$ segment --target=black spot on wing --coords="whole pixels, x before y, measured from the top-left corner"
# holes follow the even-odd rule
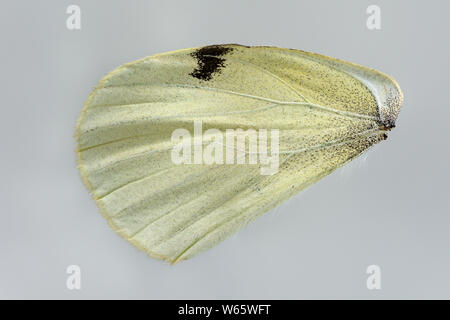
[[[214,74],[219,73],[224,66],[225,58],[222,57],[234,49],[223,45],[213,45],[200,48],[190,55],[197,60],[198,67],[192,71],[190,75],[198,79],[206,81],[211,80]]]

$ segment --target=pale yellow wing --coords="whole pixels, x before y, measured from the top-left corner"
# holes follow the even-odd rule
[[[191,257],[223,240],[253,219],[331,172],[379,141],[386,138],[386,131],[393,127],[402,101],[401,91],[395,81],[377,71],[318,55],[295,50],[266,47],[247,47],[236,45],[219,45],[175,51],[150,57],[123,66],[106,75],[88,98],[77,125],[78,162],[81,175],[103,214],[115,231],[150,255],[174,263]],[[279,131],[279,147],[277,152],[269,143],[268,152],[278,156],[277,170],[271,175],[262,174],[262,169],[268,164],[247,162],[254,149],[239,150],[234,144],[235,153],[244,152],[244,164],[222,164],[218,163],[176,164],[173,160],[174,142],[171,135],[181,128],[193,133],[195,121],[201,123],[205,140],[200,142],[206,148],[209,129],[224,133],[231,129],[263,131]],[[231,146],[224,142],[224,150]]]

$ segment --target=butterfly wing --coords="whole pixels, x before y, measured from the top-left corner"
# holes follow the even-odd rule
[[[115,231],[149,255],[174,263],[191,257],[213,246],[286,199],[338,168],[374,144],[386,138],[386,130],[392,126],[401,104],[401,92],[394,80],[376,71],[322,56],[301,51],[268,47],[248,47],[236,45],[219,45],[175,51],[146,58],[119,67],[102,79],[87,101],[77,124],[78,166],[83,179],[103,214]],[[262,174],[266,163],[191,163],[175,164],[172,155],[176,142],[172,137],[174,130],[183,129],[193,134],[195,121],[201,121],[202,133],[242,129],[244,133],[265,130],[269,133],[276,129],[279,134],[279,145],[276,150],[268,142],[268,152],[277,156],[277,170],[270,175]],[[248,160],[252,151],[246,148],[241,155]],[[210,141],[206,139],[199,143],[204,149]]]

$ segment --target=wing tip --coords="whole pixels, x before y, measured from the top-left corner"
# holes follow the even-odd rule
[[[379,73],[386,79],[385,90],[386,93],[383,100],[379,106],[380,118],[384,125],[388,128],[394,128],[397,119],[403,104],[403,94],[401,89],[399,85],[396,80],[385,74]]]

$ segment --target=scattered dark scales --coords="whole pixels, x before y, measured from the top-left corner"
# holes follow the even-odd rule
[[[206,46],[199,49],[192,53],[191,52],[191,56],[197,59],[198,66],[190,75],[198,79],[206,81],[211,80],[213,75],[216,73],[220,73],[220,71],[224,66],[225,59],[222,57],[226,54],[232,51],[232,48],[219,45],[212,45],[210,46]]]

